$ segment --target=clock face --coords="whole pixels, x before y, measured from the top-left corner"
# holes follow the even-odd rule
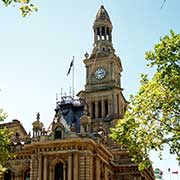
[[[95,78],[99,80],[103,79],[104,78],[106,74],[106,70],[104,68],[100,67],[101,68],[97,68],[95,72]]]

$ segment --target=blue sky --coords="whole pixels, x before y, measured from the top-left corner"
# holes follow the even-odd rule
[[[75,56],[75,93],[84,88],[85,78],[85,68],[83,62],[85,52],[91,53],[93,42],[93,34],[92,27],[96,13],[101,5],[101,0],[71,0],[67,1],[63,0],[59,1],[38,0],[33,2],[38,6],[39,11],[31,16],[22,18],[17,6],[5,8],[1,3],[0,8],[0,90],[0,105],[9,115],[6,121],[14,119],[21,120],[27,131],[30,131],[37,112],[41,113],[41,120],[47,128],[53,119],[55,104],[56,93],[60,94],[61,88],[68,93],[71,85],[71,76],[66,76],[72,56]],[[178,34],[180,31],[180,13],[179,9],[180,5],[180,0],[167,0],[163,9],[160,9],[163,0],[128,0],[124,1],[120,0],[104,0],[104,4],[111,18],[113,25],[113,43],[117,54],[121,59],[123,67],[122,80],[122,85],[124,89],[124,94],[127,100],[130,94],[134,94],[138,90],[140,74],[145,73],[151,74],[154,72],[146,66],[146,62],[144,57],[145,51],[152,49],[155,43],[159,42],[160,37],[168,33],[171,28]],[[180,169],[172,156],[165,152],[164,161],[159,161],[153,152],[152,156],[155,166],[160,167],[164,172],[164,179],[170,179],[167,170],[169,167],[173,170]],[[172,175],[171,180],[178,178],[174,175]]]

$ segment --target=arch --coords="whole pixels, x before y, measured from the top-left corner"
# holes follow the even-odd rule
[[[65,161],[61,159],[58,157],[54,159],[51,163],[49,168],[50,172],[49,175],[49,179],[53,179],[56,180],[55,177],[55,172],[57,163],[58,164],[62,164],[63,166],[63,172],[62,170],[63,174],[63,180],[67,179],[66,178],[66,165]],[[57,179],[60,180],[62,179]]]
[[[30,180],[30,169],[26,169],[24,173],[24,180]]]
[[[65,166],[65,161],[62,159],[58,157],[56,158],[52,161],[50,166],[51,168],[55,166],[56,164],[60,162],[64,164]]]
[[[64,180],[64,175],[63,170],[64,172],[64,166],[62,162],[60,162],[55,165],[54,179],[55,180]]]
[[[8,168],[7,172],[5,172],[4,176],[4,180],[10,180],[12,175],[11,169],[10,171]]]

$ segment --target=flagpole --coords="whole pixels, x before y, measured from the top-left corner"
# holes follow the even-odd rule
[[[171,180],[171,172],[169,172],[170,178],[170,180]]]
[[[73,67],[72,72],[73,70],[72,75],[72,97],[74,97],[74,62],[75,64],[74,59],[75,59],[73,55],[73,65],[72,69]]]

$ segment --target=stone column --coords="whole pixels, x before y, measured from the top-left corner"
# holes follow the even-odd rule
[[[63,176],[64,180],[66,180],[66,165],[64,163],[63,168]]]
[[[79,165],[78,162],[79,162],[78,155],[76,152],[74,155],[73,168],[73,174],[74,172],[73,179],[75,180],[79,180],[78,175],[79,166],[77,165]]]
[[[72,180],[72,154],[69,154],[68,161],[68,180]]]
[[[47,156],[44,156],[44,162],[43,175],[43,180],[47,180],[47,171],[48,173],[47,164]]]
[[[89,75],[89,66],[86,66],[86,82],[89,83],[89,77],[88,79]]]
[[[109,30],[110,32],[109,38],[110,36],[110,42],[112,42],[112,32],[113,31]]]
[[[98,157],[96,157],[96,179],[99,180],[100,180],[100,161]]]
[[[105,180],[108,180],[108,169],[105,165]]]
[[[98,118],[99,114],[99,112],[98,101],[95,101],[95,118]]]
[[[111,115],[112,115],[112,100],[108,100],[108,114]]]
[[[117,100],[117,96],[118,95],[114,94],[114,114],[117,114],[117,103],[118,105]]]
[[[105,107],[104,98],[101,102],[102,106],[101,109],[102,107],[102,118],[106,117],[105,116]]]
[[[38,177],[39,179],[37,180],[42,180],[42,155],[40,153],[38,160]]]
[[[97,27],[94,31],[94,44],[97,40]]]
[[[53,168],[51,166],[49,169],[49,179],[52,180],[53,180]]]
[[[105,27],[105,40],[107,40],[107,27]]]
[[[100,27],[100,39],[102,39],[102,27]]]

